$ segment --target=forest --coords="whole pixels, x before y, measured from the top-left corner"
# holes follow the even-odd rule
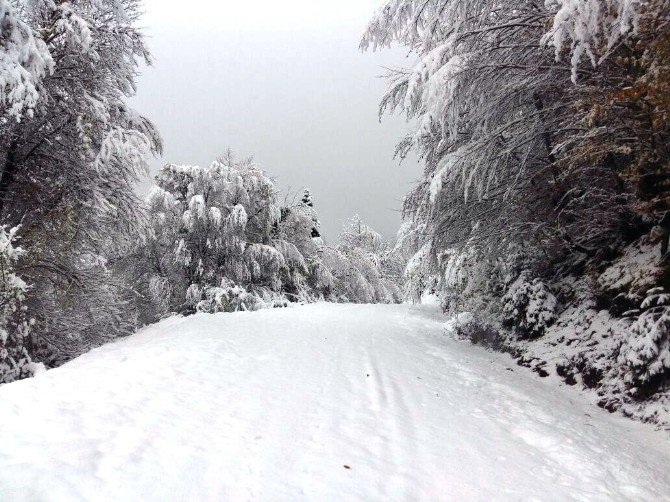
[[[420,158],[417,177],[402,202],[402,225],[391,243],[353,212],[339,235],[324,235],[318,217],[319,197],[306,188],[286,198],[268,168],[235,154],[224,142],[220,156],[204,167],[168,163],[156,174],[149,163],[164,147],[158,127],[130,105],[142,66],[153,63],[141,25],[142,0],[0,0],[0,383],[9,384],[57,368],[98,347],[129,337],[143,328],[176,317],[298,307],[313,303],[362,304],[436,304],[458,338],[511,356],[518,366],[592,394],[601,409],[662,426],[670,420],[670,6],[669,0],[384,0],[359,39],[361,52],[400,48],[407,53],[406,67],[384,69],[388,90],[379,103],[379,116],[405,116],[410,131],[394,151],[399,163],[413,154]],[[145,197],[136,186],[149,175],[153,183]]]
[[[418,300],[426,291],[438,295],[446,313],[472,313],[459,329],[466,338],[519,356],[519,361],[543,373],[552,352],[562,353],[554,369],[568,381],[599,389],[604,407],[637,413],[639,403],[664,394],[670,369],[670,314],[668,252],[670,233],[670,180],[667,121],[670,74],[667,1],[608,0],[500,3],[493,1],[390,1],[378,11],[362,38],[361,49],[377,50],[397,43],[408,48],[416,59],[411,68],[388,71],[389,90],[381,102],[380,113],[405,113],[414,129],[396,148],[399,158],[416,149],[425,163],[423,178],[405,197],[403,224],[396,243],[386,243],[357,217],[347,224],[335,247],[320,239],[318,218],[309,192],[282,208],[273,181],[250,160],[237,160],[230,151],[207,167],[165,166],[146,201],[137,196],[133,184],[148,170],[147,157],[162,150],[160,135],[150,121],[128,106],[140,63],[151,61],[141,31],[134,27],[141,11],[138,1],[24,2],[2,0],[0,15],[2,20],[0,213],[2,217],[2,382],[29,376],[35,363],[54,366],[171,313],[212,312],[263,308],[319,299],[368,303]]]

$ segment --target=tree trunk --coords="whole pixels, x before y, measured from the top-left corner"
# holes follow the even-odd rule
[[[558,172],[556,166],[556,158],[553,152],[553,148],[551,134],[547,129],[543,127],[542,135],[545,148],[546,148],[547,154],[548,159],[552,166],[552,174],[556,181],[558,178]],[[536,109],[540,113],[542,121],[544,122],[544,117],[541,116],[544,115],[544,104],[541,97],[537,92],[533,96],[534,102]]]
[[[0,221],[5,217],[5,207],[6,199],[9,194],[9,189],[14,180],[18,166],[17,159],[17,151],[18,147],[16,139],[11,142],[7,152],[3,169],[2,174],[0,174]]]

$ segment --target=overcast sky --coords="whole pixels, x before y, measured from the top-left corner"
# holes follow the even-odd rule
[[[406,66],[405,52],[400,50],[361,54],[358,50],[359,35],[382,0],[286,0],[280,1],[145,0],[145,15],[142,20],[156,64],[143,72],[134,106],[158,125],[165,143],[165,155],[154,162],[154,170],[166,163],[206,165],[229,147],[241,156],[252,155],[283,191],[311,188],[326,238],[334,242],[341,227],[341,221],[357,213],[387,238],[393,237],[399,225],[401,201],[412,181],[420,177],[420,166],[413,160],[400,165],[393,158],[394,146],[407,130],[403,117],[386,117],[380,125],[377,115],[378,104],[387,84],[377,77],[384,72],[382,66]]]

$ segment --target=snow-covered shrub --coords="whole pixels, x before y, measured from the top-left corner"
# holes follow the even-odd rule
[[[288,306],[288,301],[280,295],[269,290],[251,293],[241,286],[229,283],[221,287],[206,287],[203,293],[197,295],[198,298],[204,295],[205,299],[197,302],[196,309],[197,312],[215,313],[222,312],[253,311],[265,308],[274,308]]]
[[[466,340],[472,343],[494,350],[499,351],[514,352],[511,345],[497,327],[470,312],[461,312],[450,317],[444,325],[445,331],[457,339]]]
[[[26,349],[25,344],[29,339],[31,326],[24,303],[25,299],[25,294],[28,288],[27,284],[15,273],[14,268],[17,260],[24,251],[15,244],[17,227],[10,230],[3,226],[0,230],[0,383],[6,383],[32,376],[35,367]]]
[[[320,294],[322,298],[328,298],[330,297],[335,286],[335,278],[330,270],[322,260],[322,254],[324,253],[325,247],[323,247],[318,250],[319,255],[308,262],[309,276],[309,283],[311,288],[312,288]]]
[[[171,290],[169,280],[165,277],[159,275],[155,275],[149,278],[148,287],[148,298],[145,298],[146,301],[151,301],[155,302],[153,308],[157,312],[169,312],[169,302],[171,295]]]
[[[624,367],[624,381],[634,388],[633,393],[639,393],[638,387],[655,387],[670,376],[670,294],[665,293],[661,287],[651,289],[641,306],[641,312],[629,328],[628,335],[625,339],[620,350],[619,361]]]
[[[514,328],[515,332],[522,338],[533,338],[541,336],[546,330],[557,319],[557,300],[545,283],[538,278],[532,279],[530,272],[524,271],[510,286],[502,299],[502,319],[505,326]]]

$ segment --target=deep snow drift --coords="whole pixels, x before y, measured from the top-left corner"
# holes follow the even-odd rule
[[[429,307],[340,305],[320,304],[297,308],[170,319],[146,329],[132,338],[97,349],[62,367],[0,388],[0,499],[5,500],[465,500],[663,500],[670,492],[670,440],[667,433],[605,412],[588,404],[575,393],[543,382],[526,369],[510,366],[511,359],[450,338],[443,329],[444,319]]]

